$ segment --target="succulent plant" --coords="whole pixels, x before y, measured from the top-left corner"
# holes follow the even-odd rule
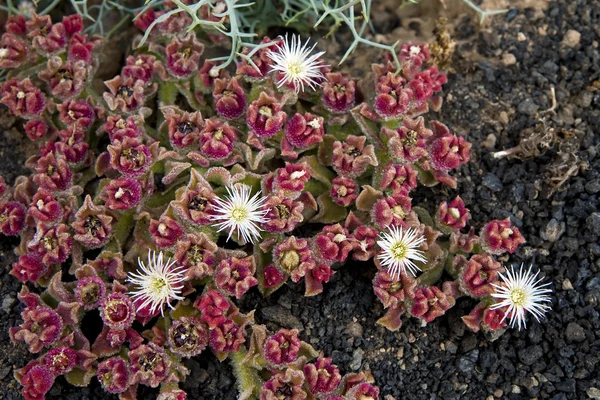
[[[42,399],[60,374],[74,385],[86,386],[95,375],[107,392],[135,399],[137,386],[160,387],[160,399],[183,399],[186,395],[178,386],[189,373],[181,359],[210,351],[220,360],[230,359],[239,384],[241,398],[378,399],[379,389],[362,373],[342,375],[337,367],[300,338],[297,329],[271,332],[238,309],[237,301],[254,287],[267,296],[289,280],[305,283],[307,297],[320,294],[336,269],[351,260],[373,261],[377,267],[372,289],[387,311],[378,322],[393,331],[400,327],[403,315],[429,322],[449,311],[459,296],[473,297],[479,304],[463,319],[469,328],[502,331],[506,319],[520,327],[528,310],[538,319],[548,307],[547,289],[539,288],[535,275],[503,273],[504,269],[494,255],[513,252],[525,239],[509,220],[488,222],[477,236],[468,224],[469,212],[460,197],[442,203],[433,216],[410,198],[416,187],[442,184],[456,189],[456,180],[448,172],[468,162],[471,145],[440,122],[426,120],[427,110],[441,107],[439,93],[447,77],[432,63],[427,44],[403,45],[382,63],[373,65],[373,82],[334,71],[298,37],[265,38],[260,46],[241,49],[235,77],[203,56],[205,42],[193,31],[181,32],[192,20],[185,14],[172,12],[189,3],[173,0],[168,12],[148,9],[135,21],[146,33],[143,43],[126,60],[119,75],[107,81],[102,94],[92,84],[105,40],[84,35],[81,16],[75,15],[53,24],[48,16],[10,17],[2,41],[2,67],[11,70],[2,86],[0,101],[22,120],[27,137],[39,146],[39,152],[26,162],[32,174],[18,178],[11,188],[0,180],[0,233],[21,238],[11,274],[25,284],[18,297],[25,306],[20,325],[9,330],[13,342],[24,342],[37,357],[15,373],[26,399]],[[97,309],[103,322],[92,344],[81,331],[82,319]],[[218,43],[231,35],[218,29],[209,32],[209,39]],[[206,10],[205,22],[219,15],[214,7]]]

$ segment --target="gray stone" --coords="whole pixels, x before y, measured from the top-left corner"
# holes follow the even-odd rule
[[[479,356],[479,350],[472,350],[458,360],[458,368],[462,373],[468,374],[472,372],[476,364],[477,360]]]
[[[585,190],[590,194],[595,194],[599,192],[600,192],[600,179],[596,179],[588,182],[585,186]]]
[[[520,361],[527,365],[532,365],[543,357],[543,351],[540,346],[534,345],[536,346],[530,346],[520,350],[518,354]]]
[[[568,325],[565,332],[566,339],[571,342],[581,342],[585,340],[586,338],[585,332],[583,328],[578,324],[576,322],[572,322],[568,324]]]
[[[364,352],[365,351],[360,348],[358,348],[354,350],[351,363],[349,365],[350,369],[354,371],[357,371],[361,369],[363,358]]]
[[[518,105],[518,109],[519,113],[526,115],[532,116],[536,114],[539,109],[539,106],[533,102],[532,98],[528,98],[524,100]]]
[[[597,236],[600,236],[600,212],[595,212],[586,218],[586,225],[589,230],[594,234]]]
[[[565,231],[566,227],[565,222],[559,222],[557,219],[553,218],[548,223],[545,228],[541,231],[541,235],[542,239],[550,242],[554,242],[560,238]]]
[[[16,301],[15,297],[10,294],[9,294],[4,297],[2,302],[2,306],[1,306],[3,311],[8,314],[15,303]]]
[[[493,192],[498,192],[503,189],[503,185],[501,181],[497,176],[492,173],[489,173],[484,177],[482,182],[484,186],[491,190]]]
[[[261,310],[262,315],[266,320],[277,323],[283,327],[288,328],[302,329],[304,328],[301,322],[293,315],[287,310],[283,307],[279,305],[272,306],[266,307]]]

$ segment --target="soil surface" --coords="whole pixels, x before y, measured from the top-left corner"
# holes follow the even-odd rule
[[[438,8],[396,9],[397,1],[382,1],[374,10],[373,20],[383,40],[431,38],[431,21],[417,18],[424,9],[428,19],[447,12],[450,17],[449,27],[457,44],[448,83],[444,88],[445,104],[437,118],[473,143],[471,162],[456,173],[459,188],[455,191],[439,188],[420,190],[414,201],[432,210],[442,201],[460,194],[471,211],[473,224],[479,228],[488,220],[510,217],[528,241],[505,264],[534,263],[553,285],[553,310],[541,324],[530,319],[527,331],[510,330],[495,341],[468,331],[459,319],[475,305],[471,300],[461,300],[449,313],[424,327],[414,318],[392,333],[374,323],[384,313],[372,290],[371,282],[376,268],[370,263],[352,263],[337,271],[321,295],[305,299],[301,285],[288,285],[266,300],[253,290],[242,301],[243,310],[257,309],[256,319],[272,328],[300,328],[302,338],[331,357],[344,372],[363,369],[370,370],[385,399],[600,399],[600,158],[598,154],[600,133],[600,0],[561,0],[548,2],[543,10],[539,1],[512,2],[509,13],[491,18],[482,28],[476,16],[460,3],[446,1],[447,11]],[[23,366],[30,357],[25,347],[11,345],[7,327],[18,325],[21,308],[15,297],[20,284],[7,274],[15,256],[11,253],[18,240],[0,239],[0,353],[0,399],[20,399],[19,386],[12,377],[13,369]],[[230,366],[207,354],[188,362],[191,373],[183,387],[191,399],[235,399],[237,393]],[[22,166],[28,149],[6,116],[0,120],[0,173],[11,184],[17,175],[26,172]],[[47,399],[109,399],[94,380],[89,388],[72,388],[59,378]],[[535,137],[543,154],[524,160],[491,157],[492,153],[516,146],[523,137],[531,142]],[[364,68],[358,56],[349,64],[352,70]],[[533,151],[517,153],[523,158]],[[534,5],[524,9],[517,4]]]

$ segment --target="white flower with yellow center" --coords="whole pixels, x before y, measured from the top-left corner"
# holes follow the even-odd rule
[[[522,325],[526,329],[526,320],[525,316],[526,312],[530,312],[539,323],[546,311],[551,309],[550,305],[544,304],[551,302],[551,298],[547,295],[553,291],[547,287],[551,283],[540,284],[543,278],[536,279],[540,271],[533,274],[531,265],[526,272],[522,264],[517,273],[513,267],[504,274],[499,274],[503,284],[492,284],[496,291],[491,295],[499,301],[490,308],[494,309],[507,308],[503,320],[510,316],[510,323],[511,327],[518,326],[519,331]]]
[[[278,87],[292,83],[296,91],[304,90],[304,86],[307,85],[313,89],[320,85],[319,81],[325,78],[320,68],[326,66],[317,60],[325,53],[324,51],[311,55],[311,54],[317,43],[309,47],[309,38],[303,45],[300,36],[292,35],[290,42],[286,33],[285,39],[282,36],[283,44],[275,51],[270,50],[266,55],[275,63],[271,67],[271,72],[275,71],[281,73],[281,77],[277,83]]]
[[[244,184],[238,184],[227,189],[228,195],[226,199],[216,199],[215,214],[212,218],[219,232],[225,230],[229,231],[227,239],[228,241],[234,232],[237,232],[239,236],[247,242],[253,243],[261,237],[260,231],[263,229],[258,225],[267,222],[266,214],[269,210],[262,210],[262,206],[266,199],[258,191],[254,196],[250,197],[252,188]]]
[[[414,261],[427,262],[422,251],[417,249],[425,240],[424,236],[417,234],[417,231],[412,228],[405,230],[402,227],[390,226],[387,232],[381,232],[377,243],[381,249],[378,258],[382,266],[387,268],[388,274],[394,279],[398,279],[401,272],[408,272],[414,276],[420,269]]]
[[[147,265],[138,257],[139,271],[129,273],[128,281],[138,288],[130,292],[134,301],[136,302],[138,310],[142,310],[149,306],[152,314],[160,309],[161,315],[163,315],[165,303],[171,309],[175,308],[170,304],[174,300],[182,300],[185,298],[180,296],[185,278],[185,272],[183,267],[175,266],[175,261],[170,259],[165,261],[162,252],[151,252],[149,249]]]

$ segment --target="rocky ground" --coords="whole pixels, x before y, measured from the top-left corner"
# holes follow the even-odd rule
[[[600,6],[599,0],[559,0],[546,3],[544,8],[517,8],[492,20],[481,30],[475,17],[456,17],[450,23],[457,46],[449,80],[445,88],[445,104],[438,118],[473,143],[472,162],[460,170],[457,191],[438,189],[421,191],[416,199],[431,210],[441,201],[460,194],[469,207],[476,227],[490,219],[511,217],[528,241],[507,260],[506,264],[534,263],[553,285],[553,310],[541,324],[532,321],[526,331],[509,330],[495,342],[466,330],[459,318],[475,305],[463,299],[445,316],[424,327],[415,320],[406,321],[400,330],[392,334],[374,323],[384,313],[370,286],[376,268],[368,263],[353,263],[338,271],[320,296],[304,299],[302,286],[288,285],[266,300],[253,291],[244,299],[242,307],[247,310],[257,308],[256,319],[272,328],[299,328],[303,339],[329,354],[344,372],[362,369],[370,370],[385,399],[600,399],[600,166],[598,151],[600,129]],[[8,267],[14,258],[10,249],[18,242],[3,238],[0,242],[0,350],[1,399],[20,399],[12,368],[24,365],[28,357],[25,347],[10,345],[7,330],[18,323],[20,308],[15,298],[19,285],[8,274]],[[191,399],[235,399],[237,389],[229,366],[207,356],[189,362],[192,374],[183,386]],[[0,172],[10,183],[19,172],[26,150],[10,127],[9,118],[2,121]],[[384,37],[430,35],[416,17],[407,20],[384,7],[396,4],[390,0],[376,10]],[[47,399],[109,399],[96,388],[72,388],[59,379]],[[490,153],[516,146],[524,138],[529,144],[516,153],[521,159],[494,159]],[[522,161],[539,149],[546,150],[543,154]]]

